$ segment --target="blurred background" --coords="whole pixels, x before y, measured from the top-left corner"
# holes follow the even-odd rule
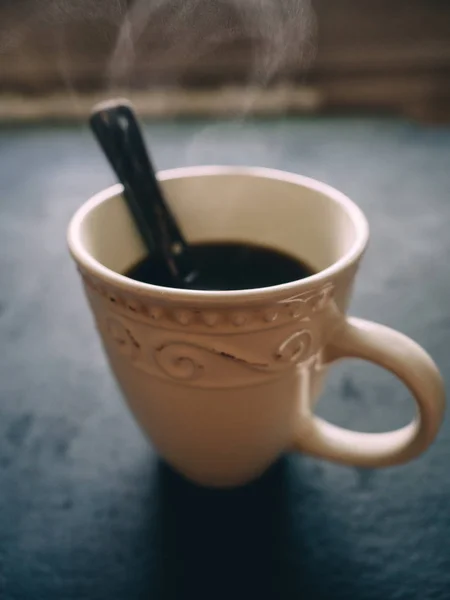
[[[128,413],[107,366],[64,238],[72,214],[93,194],[116,181],[86,124],[93,103],[118,94],[130,97],[143,120],[146,139],[158,169],[205,163],[259,165],[292,171],[323,180],[348,194],[367,214],[373,236],[355,290],[351,313],[404,331],[431,353],[450,386],[450,0],[0,0],[0,596],[2,600],[54,599],[229,598],[414,600],[450,598],[450,554],[445,551],[450,535],[450,425],[447,418],[433,448],[414,463],[394,469],[366,471],[291,454],[261,482],[236,492],[215,493],[195,488],[163,468]],[[406,424],[414,414],[410,393],[393,376],[372,365],[347,360],[333,370],[317,411],[334,423],[360,431],[385,431]]]
[[[142,114],[159,117],[176,115],[205,116],[255,114],[302,114],[359,111],[381,111],[428,121],[444,121],[450,119],[450,6],[448,0],[199,0],[0,0],[0,118],[6,120],[82,118],[95,98],[118,90],[132,95]]]

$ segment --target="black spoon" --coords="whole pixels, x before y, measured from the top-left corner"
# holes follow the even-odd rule
[[[91,115],[90,126],[124,189],[124,197],[150,256],[157,255],[163,258],[169,276],[174,287],[186,288],[197,278],[197,272],[191,262],[188,245],[174,218],[163,196],[147,151],[137,118],[129,102],[125,100],[112,100],[95,105]]]

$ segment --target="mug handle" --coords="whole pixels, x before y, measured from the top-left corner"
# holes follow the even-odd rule
[[[321,458],[344,464],[362,467],[384,467],[408,462],[423,452],[429,446],[436,436],[443,418],[445,406],[445,391],[442,378],[434,362],[422,348],[407,336],[387,327],[361,319],[349,318],[343,328],[339,329],[325,351],[326,365],[343,358],[358,358],[372,362],[390,371],[404,383],[413,395],[418,409],[418,415],[410,424],[400,429],[384,433],[364,433],[351,431],[332,424],[312,414],[310,407],[302,407],[293,449]]]

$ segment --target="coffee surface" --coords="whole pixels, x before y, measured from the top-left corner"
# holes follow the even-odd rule
[[[312,275],[314,271],[304,263],[298,259],[285,253],[267,247],[243,243],[237,243],[231,242],[221,243],[209,243],[193,244],[190,248],[193,264],[197,267],[198,274],[188,286],[189,289],[219,291],[263,288],[295,281]],[[139,262],[125,273],[127,277],[142,282],[167,287],[174,287],[173,283],[168,276],[163,260],[156,256],[150,256]]]

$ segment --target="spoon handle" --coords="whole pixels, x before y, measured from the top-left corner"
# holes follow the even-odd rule
[[[121,100],[114,100],[96,105],[90,119],[90,125],[112,167],[124,187],[124,195],[145,244],[150,254],[155,253],[162,254],[172,277],[178,286],[184,287],[184,283],[193,271],[189,263],[188,246],[163,196],[147,151],[137,119],[129,103]]]

